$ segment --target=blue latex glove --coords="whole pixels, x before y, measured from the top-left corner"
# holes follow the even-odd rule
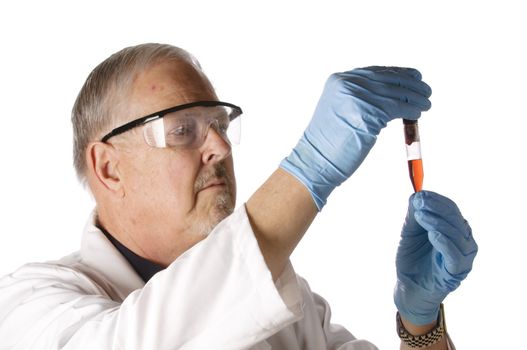
[[[448,294],[456,289],[471,270],[478,247],[472,236],[472,231],[468,223],[462,216],[456,204],[449,199],[436,193],[428,191],[422,191],[411,195],[409,202],[409,208],[403,228],[396,259],[397,277],[397,282],[394,295],[394,301],[401,315],[415,325],[422,325],[431,323],[437,319],[440,304]]]
[[[280,166],[298,179],[308,188],[319,210],[324,206],[331,191],[349,177],[360,165],[374,144],[377,136],[390,120],[397,118],[418,119],[422,111],[428,110],[431,106],[430,100],[431,88],[421,80],[421,72],[410,68],[388,67],[368,67],[331,75],[327,81],[323,92],[310,123],[296,146],[288,157],[281,162]]]

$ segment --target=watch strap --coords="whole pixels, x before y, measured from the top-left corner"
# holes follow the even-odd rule
[[[409,333],[404,326],[401,319],[399,312],[397,312],[396,318],[397,328],[397,332],[399,337],[408,347],[413,348],[425,348],[429,346],[437,343],[445,336],[446,332],[446,328],[444,316],[444,308],[442,303],[440,306],[436,327],[425,334],[421,335],[415,336]]]

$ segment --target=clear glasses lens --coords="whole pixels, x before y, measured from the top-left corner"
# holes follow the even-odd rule
[[[144,125],[144,136],[147,143],[153,147],[163,148],[167,147],[181,149],[187,149],[198,148],[203,144],[210,129],[213,128],[224,140],[230,144],[239,144],[241,131],[240,119],[238,111],[232,108],[225,106],[216,106],[210,107],[198,106],[170,113],[161,118],[149,122]]]

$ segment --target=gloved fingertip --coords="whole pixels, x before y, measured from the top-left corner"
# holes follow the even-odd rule
[[[437,247],[438,244],[442,244],[443,239],[444,239],[441,234],[437,231],[433,231],[433,230],[428,232],[428,238],[430,242],[431,242],[433,246]]]
[[[432,105],[431,101],[430,100],[426,100],[426,103],[423,109],[423,111],[427,111],[431,109]],[[426,97],[430,97],[429,95]]]
[[[432,89],[426,82],[422,81],[421,80],[423,92],[427,98],[431,97],[432,93]]]
[[[431,97],[432,93],[432,91],[431,87],[427,85],[428,87],[427,96],[428,98]]]
[[[421,116],[421,109],[420,111],[419,107],[413,107],[412,105],[412,107],[408,109],[405,111],[405,115],[403,116],[405,119],[414,120],[418,120]]]
[[[415,193],[414,206],[415,210],[422,209],[430,209],[430,207],[435,207],[438,201],[440,201],[442,196],[441,196],[435,192],[427,190],[422,190],[420,191]]]
[[[404,71],[413,77],[418,80],[420,80],[422,79],[422,75],[420,71],[414,68],[402,68]]]
[[[465,239],[469,239],[472,235],[472,229],[470,225],[466,219],[463,219],[465,228],[464,233],[464,237]]]
[[[423,208],[424,206],[424,195],[423,191],[420,191],[415,193],[410,197],[413,205],[414,209],[418,210]]]

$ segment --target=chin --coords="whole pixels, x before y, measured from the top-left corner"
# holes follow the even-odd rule
[[[210,214],[216,217],[216,222],[214,226],[216,225],[228,216],[233,213],[235,204],[232,196],[227,190],[217,197],[214,205],[212,209]]]
[[[206,215],[207,215],[207,219],[203,220],[203,224],[200,231],[202,236],[208,236],[212,231],[220,222],[233,213],[235,205],[233,197],[227,190],[216,197],[212,206]]]

